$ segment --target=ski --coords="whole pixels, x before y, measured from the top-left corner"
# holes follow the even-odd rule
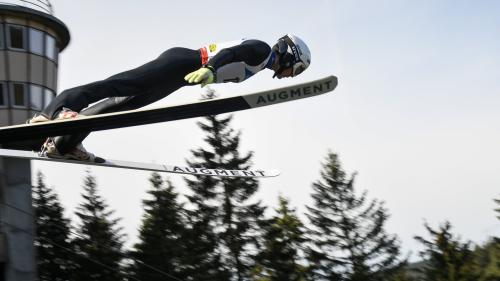
[[[324,78],[309,82],[261,92],[233,97],[209,100],[152,109],[141,109],[89,116],[82,116],[74,119],[53,121],[41,123],[9,126],[0,128],[0,143],[2,144],[64,135],[142,125],[163,122],[220,114],[261,107],[320,95],[334,90],[337,85],[337,77],[329,76]]]
[[[270,170],[266,171],[262,170],[237,170],[215,169],[200,168],[181,166],[158,164],[134,162],[115,160],[102,159],[102,162],[88,162],[64,159],[50,158],[38,155],[39,154],[35,152],[7,149],[0,149],[0,157],[5,157],[25,159],[65,163],[85,165],[98,166],[114,168],[122,168],[126,169],[150,171],[172,173],[188,175],[205,176],[230,177],[260,178],[273,177],[279,176],[280,172],[276,170]]]

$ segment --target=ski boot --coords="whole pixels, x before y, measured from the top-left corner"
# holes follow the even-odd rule
[[[81,143],[77,145],[74,149],[69,152],[65,154],[62,154],[58,151],[52,138],[48,138],[44,144],[43,144],[41,149],[39,153],[39,156],[51,158],[73,160],[87,162],[93,162],[102,163],[106,161],[99,157],[97,157],[93,154],[89,152],[85,149]]]

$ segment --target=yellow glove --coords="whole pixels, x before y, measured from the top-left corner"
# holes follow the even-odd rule
[[[208,67],[203,67],[199,69],[186,75],[184,78],[188,83],[200,83],[202,87],[203,87],[214,82],[214,72]]]

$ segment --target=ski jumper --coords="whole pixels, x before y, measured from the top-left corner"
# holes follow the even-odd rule
[[[157,101],[167,96],[183,86],[192,85],[184,80],[185,75],[206,65],[215,70],[215,83],[236,82],[242,82],[265,68],[270,68],[274,59],[274,53],[267,43],[257,40],[240,40],[231,42],[212,44],[196,50],[178,47],[169,49],[154,60],[134,69],[117,74],[106,79],[66,90],[57,96],[41,113],[53,120],[64,107],[83,115],[92,115],[137,109]],[[82,132],[82,134],[56,137],[55,141],[58,151],[62,154],[67,153],[86,138],[90,132]]]

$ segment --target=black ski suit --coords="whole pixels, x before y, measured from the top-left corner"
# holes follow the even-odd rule
[[[137,68],[114,75],[106,79],[66,90],[59,94],[41,113],[50,119],[54,119],[64,107],[83,115],[92,115],[137,109],[157,101],[167,96],[183,86],[190,85],[183,79],[187,74],[202,67],[202,56],[201,51],[178,47],[167,50],[156,59]],[[244,62],[249,65],[257,65],[268,57],[272,49],[265,43],[258,40],[247,40],[238,45],[224,49],[217,54],[207,63],[216,70],[224,65],[234,62]],[[68,153],[88,136],[90,132],[82,132],[81,134],[55,137],[55,143],[58,150],[61,154]]]

